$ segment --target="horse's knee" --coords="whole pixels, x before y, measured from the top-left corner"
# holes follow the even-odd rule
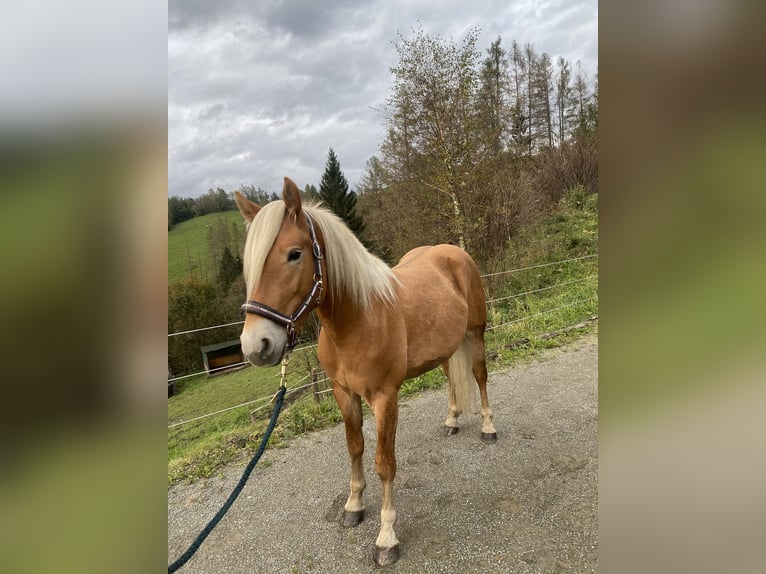
[[[388,482],[394,479],[396,472],[396,462],[395,458],[386,456],[386,455],[379,453],[375,457],[376,471],[379,477],[382,482]]]

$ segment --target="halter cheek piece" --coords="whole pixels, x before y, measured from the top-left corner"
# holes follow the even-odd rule
[[[305,314],[311,311],[310,307],[313,301],[316,307],[320,305],[323,291],[323,286],[321,266],[322,252],[316,234],[313,222],[308,213],[304,211],[311,240],[314,259],[314,266],[313,287],[299,307],[290,317],[268,306],[253,300],[249,300],[241,306],[241,311],[258,315],[284,326],[287,331],[287,353],[293,349],[297,341],[297,334],[295,328],[296,322]]]

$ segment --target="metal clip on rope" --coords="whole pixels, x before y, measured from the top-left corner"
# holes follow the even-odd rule
[[[287,373],[287,367],[289,363],[290,356],[290,352],[286,352],[282,360],[281,367],[281,372],[280,385],[279,389],[270,402],[272,405],[276,401],[277,397],[284,388],[286,391]]]

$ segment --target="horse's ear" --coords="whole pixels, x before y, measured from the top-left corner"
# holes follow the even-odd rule
[[[251,223],[254,218],[260,210],[260,206],[246,199],[239,191],[235,191],[235,201],[241,213],[247,222]]]
[[[300,214],[301,210],[301,196],[300,191],[295,183],[290,178],[286,177],[284,178],[283,199],[288,210],[290,212],[296,216]]]

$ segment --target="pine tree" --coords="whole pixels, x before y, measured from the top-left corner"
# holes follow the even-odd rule
[[[353,191],[349,191],[347,181],[341,170],[340,164],[333,149],[330,148],[326,165],[320,184],[319,195],[326,206],[345,221],[348,226],[360,240],[365,226],[361,217],[356,212],[357,195]]]

